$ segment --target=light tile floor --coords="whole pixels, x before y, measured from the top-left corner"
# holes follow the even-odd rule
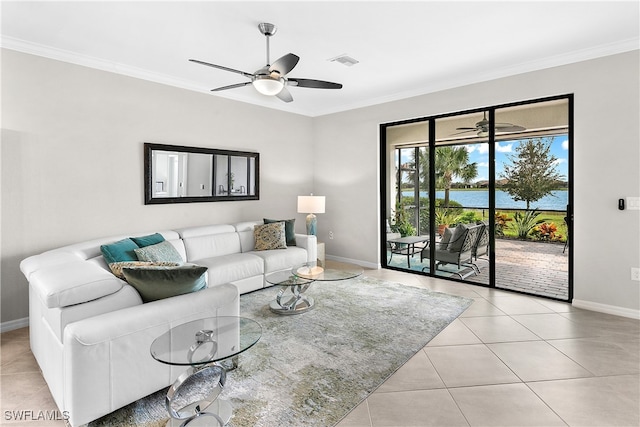
[[[640,321],[577,309],[565,303],[389,270],[366,270],[365,275],[475,299],[473,305],[421,350],[344,419],[336,427],[427,426],[640,426]],[[0,334],[0,425],[36,427],[64,426],[64,421],[15,421],[5,411],[21,410],[42,411],[52,415],[57,409],[29,349],[28,328]]]
[[[434,426],[640,426],[640,321],[573,308],[570,304],[390,270],[367,270],[366,275],[442,292],[470,297],[475,300],[471,307],[437,336],[345,418],[336,427]]]

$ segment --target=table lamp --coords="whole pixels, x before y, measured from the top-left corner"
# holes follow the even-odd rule
[[[306,220],[307,235],[316,235],[317,217],[316,219],[315,213],[325,213],[325,196],[314,196],[312,194],[309,196],[298,196],[298,200],[297,209],[298,213],[308,213]]]

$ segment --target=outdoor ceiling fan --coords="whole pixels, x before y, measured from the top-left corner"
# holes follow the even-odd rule
[[[262,23],[257,26],[260,31],[266,38],[266,58],[267,64],[253,73],[249,73],[231,68],[202,61],[195,59],[189,59],[189,61],[203,65],[235,73],[247,77],[250,81],[234,84],[213,89],[210,91],[219,91],[242,87],[252,84],[257,91],[265,95],[271,96],[275,96],[285,102],[289,102],[293,101],[292,96],[286,86],[308,88],[331,89],[338,89],[342,88],[342,84],[319,80],[285,77],[296,65],[300,58],[296,55],[292,53],[287,54],[278,59],[270,65],[269,38],[275,34],[278,28],[274,25],[269,23]]]
[[[459,135],[465,133],[472,132],[476,132],[478,136],[483,137],[488,136],[489,128],[489,121],[486,116],[486,110],[483,114],[483,119],[476,123],[474,127],[460,127],[455,129],[461,131],[452,135]],[[521,126],[508,123],[495,123],[495,129],[496,133],[515,132],[526,130],[526,128]]]

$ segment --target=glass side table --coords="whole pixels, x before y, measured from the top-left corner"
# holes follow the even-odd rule
[[[190,366],[187,370],[181,374],[167,392],[165,402],[170,418],[166,426],[225,426],[230,419],[232,413],[231,404],[218,398],[224,387],[226,380],[226,369],[218,362],[233,358],[250,348],[258,342],[262,333],[262,326],[257,322],[248,318],[228,316],[221,316],[195,320],[172,328],[154,340],[150,349],[152,357],[161,363],[180,366]]]
[[[304,294],[313,282],[339,281],[354,278],[360,276],[363,272],[363,268],[356,266],[350,266],[347,268],[336,268],[328,269],[318,266],[316,262],[308,262],[303,264],[295,266],[289,270],[285,270],[267,274],[265,278],[268,283],[281,286],[281,288],[273,301],[269,305],[271,311],[280,314],[289,315],[302,313],[311,309],[315,306],[315,302],[313,298]]]

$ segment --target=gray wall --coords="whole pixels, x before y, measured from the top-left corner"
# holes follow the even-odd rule
[[[636,316],[640,307],[640,283],[631,281],[629,267],[640,266],[640,211],[617,211],[617,198],[640,195],[639,51],[448,90],[400,101],[314,118],[285,113],[20,53],[4,50],[2,60],[2,247],[2,323],[27,317],[27,283],[17,268],[21,258],[62,245],[103,236],[266,217],[295,217],[298,232],[304,232],[304,214],[296,214],[296,195],[312,193],[326,196],[326,213],[318,215],[319,240],[326,242],[327,255],[374,267],[379,265],[378,125],[385,122],[568,93],[575,93],[575,247],[570,251],[575,260],[575,303],[586,307]],[[254,151],[261,153],[261,201],[149,206],[143,205],[142,142],[151,142]],[[328,231],[334,231],[334,240],[328,240]],[[312,164],[295,159],[315,159]]]
[[[636,317],[640,308],[640,282],[630,281],[630,268],[640,266],[640,211],[618,211],[617,198],[640,195],[640,163],[639,51],[628,53],[457,88],[404,100],[321,117],[315,120],[314,155],[316,159],[315,182],[316,193],[326,195],[326,213],[318,220],[318,239],[326,242],[326,252],[337,258],[363,260],[372,266],[380,264],[378,221],[379,210],[378,125],[386,122],[563,94],[575,93],[574,190],[575,244],[570,252],[575,261],[574,288],[574,305]],[[328,231],[334,231],[334,240],[328,240]]]
[[[2,50],[2,127],[1,164],[2,168],[1,277],[1,322],[28,317],[28,285],[18,268],[20,260],[30,255],[63,245],[99,237],[188,226],[274,217],[297,218],[297,231],[305,232],[304,215],[296,213],[297,195],[312,193],[313,170],[308,163],[294,160],[311,158],[312,142],[312,119],[176,88],[8,50]],[[261,196],[259,201],[227,202],[145,206],[143,195],[143,142],[150,142],[259,152],[261,156]]]

